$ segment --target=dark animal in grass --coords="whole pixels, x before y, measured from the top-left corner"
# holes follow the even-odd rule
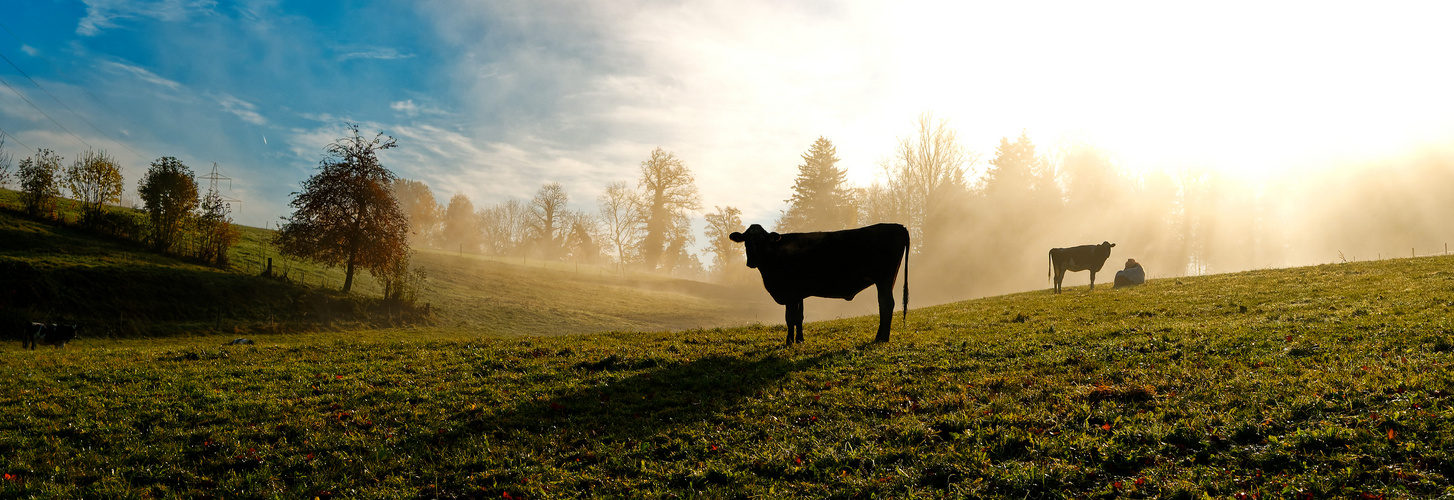
[[[1105,262],[1109,257],[1111,249],[1116,244],[1105,242],[1098,245],[1084,245],[1067,248],[1054,248],[1049,251],[1049,263],[1054,272],[1054,293],[1061,293],[1063,277],[1066,271],[1076,272],[1090,270],[1090,290],[1094,289],[1095,274],[1102,269]]]
[[[27,325],[22,335],[22,349],[34,349],[33,345],[37,338],[41,338],[49,331],[50,325],[33,322]]]
[[[1114,288],[1128,287],[1143,284],[1145,280],[1145,272],[1141,265],[1133,259],[1128,259],[1123,270],[1117,271],[1114,280]]]
[[[894,299],[892,294],[902,258],[905,276],[903,285],[904,317],[906,322],[908,303],[908,255],[910,248],[910,237],[906,228],[899,224],[880,224],[842,231],[781,234],[764,230],[759,224],[753,224],[744,232],[734,232],[728,236],[734,242],[744,243],[748,267],[757,269],[761,274],[765,288],[777,303],[786,306],[787,344],[803,342],[803,300],[809,296],[851,300],[861,291],[872,285],[878,292],[880,319],[876,342],[887,342],[889,338]]]
[[[26,334],[23,340],[22,348],[35,349],[37,345],[52,345],[58,349],[63,348],[65,344],[77,338],[78,325],[61,325],[32,323],[27,329]]]

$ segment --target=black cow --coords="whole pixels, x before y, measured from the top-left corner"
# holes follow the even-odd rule
[[[23,333],[22,340],[22,349],[34,349],[34,344],[38,339],[43,338],[50,328],[50,325],[32,322],[28,325]]]
[[[892,288],[896,280],[902,254],[905,277],[903,290],[905,322],[907,318],[908,291],[907,274],[910,237],[906,228],[899,224],[881,224],[843,231],[780,234],[767,232],[759,224],[753,224],[746,231],[729,235],[731,241],[745,243],[747,267],[759,269],[766,289],[777,303],[786,306],[787,344],[803,342],[803,299],[810,296],[851,300],[861,291],[872,285],[876,287],[879,300],[880,322],[876,342],[888,342],[894,303]]]
[[[1101,270],[1115,244],[1106,242],[1096,245],[1084,245],[1068,248],[1054,248],[1049,251],[1049,265],[1054,269],[1054,293],[1061,293],[1062,283],[1066,271],[1074,272],[1088,270],[1090,271],[1090,289],[1094,290],[1095,273]],[[1049,278],[1049,268],[1047,272]]]
[[[31,323],[23,340],[22,348],[28,348],[33,350],[39,345],[53,345],[58,349],[63,348],[65,344],[75,339],[78,331],[78,325],[63,325]]]

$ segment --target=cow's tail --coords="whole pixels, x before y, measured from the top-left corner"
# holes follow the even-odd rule
[[[1053,259],[1050,253],[1047,251],[1047,282],[1051,281],[1052,275],[1052,269],[1053,265],[1052,261]]]
[[[904,273],[903,296],[903,321],[907,328],[907,313],[909,306],[909,268],[908,270],[910,250],[912,246],[909,239],[906,238],[904,257]]]

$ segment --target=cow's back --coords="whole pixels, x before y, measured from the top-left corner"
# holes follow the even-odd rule
[[[885,223],[861,228],[839,231],[783,234],[777,242],[773,258],[762,269],[765,288],[779,301],[800,299],[809,296],[850,299],[859,292],[882,280],[892,280],[899,270],[900,260],[909,244],[909,232],[900,224]]]

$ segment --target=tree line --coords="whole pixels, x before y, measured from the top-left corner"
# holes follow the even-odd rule
[[[829,231],[885,222],[903,223],[911,230],[919,271],[935,278],[921,281],[929,300],[944,300],[1037,288],[1049,248],[1111,241],[1119,243],[1112,271],[1126,258],[1136,258],[1155,276],[1176,276],[1326,262],[1344,248],[1373,259],[1379,247],[1393,249],[1416,242],[1432,252],[1450,233],[1431,214],[1454,208],[1454,203],[1435,188],[1454,178],[1453,161],[1438,155],[1392,162],[1404,168],[1332,168],[1315,179],[1299,178],[1253,182],[1209,170],[1129,170],[1113,154],[1086,141],[1066,141],[1045,149],[1024,134],[1001,138],[991,155],[968,150],[949,121],[924,113],[877,166],[877,181],[864,187],[850,184],[831,140],[819,136],[801,155],[790,196],[776,221],[758,221],[778,232]],[[398,179],[392,189],[408,213],[414,244],[461,251],[552,260],[573,259],[724,282],[752,282],[755,274],[743,266],[742,249],[726,236],[745,227],[740,210],[728,204],[702,214],[706,227],[699,236],[689,232],[690,218],[703,211],[688,167],[672,153],[657,148],[643,162],[635,184],[620,180],[604,187],[593,210],[568,209],[569,196],[559,183],[545,183],[530,200],[509,200],[478,209],[461,193],[442,206],[423,182]],[[698,236],[705,238],[705,263],[689,251]]]
[[[445,205],[438,202],[431,188],[418,180],[394,179],[391,189],[409,219],[411,245],[500,256],[602,264],[702,279],[721,269],[729,247],[710,246],[715,256],[709,270],[691,250],[697,239],[691,228],[692,217],[701,207],[700,196],[690,167],[673,153],[657,147],[641,162],[635,187],[623,180],[606,185],[591,210],[570,209],[570,195],[559,182],[545,182],[529,200],[512,199],[477,209],[465,194],[454,194]],[[707,238],[713,238],[723,229],[741,226],[740,210],[729,206],[708,214]]]
[[[175,157],[162,157],[152,162],[137,187],[143,218],[138,218],[134,212],[116,209],[125,188],[119,162],[104,150],[88,149],[75,157],[67,166],[64,158],[52,150],[43,148],[15,163],[0,137],[0,187],[8,187],[13,180],[19,188],[22,210],[33,217],[69,223],[58,209],[58,202],[67,192],[81,209],[77,224],[84,229],[142,243],[160,252],[193,259],[219,268],[229,265],[228,250],[239,240],[238,230],[233,226],[229,207],[215,189],[200,195],[193,171]]]

